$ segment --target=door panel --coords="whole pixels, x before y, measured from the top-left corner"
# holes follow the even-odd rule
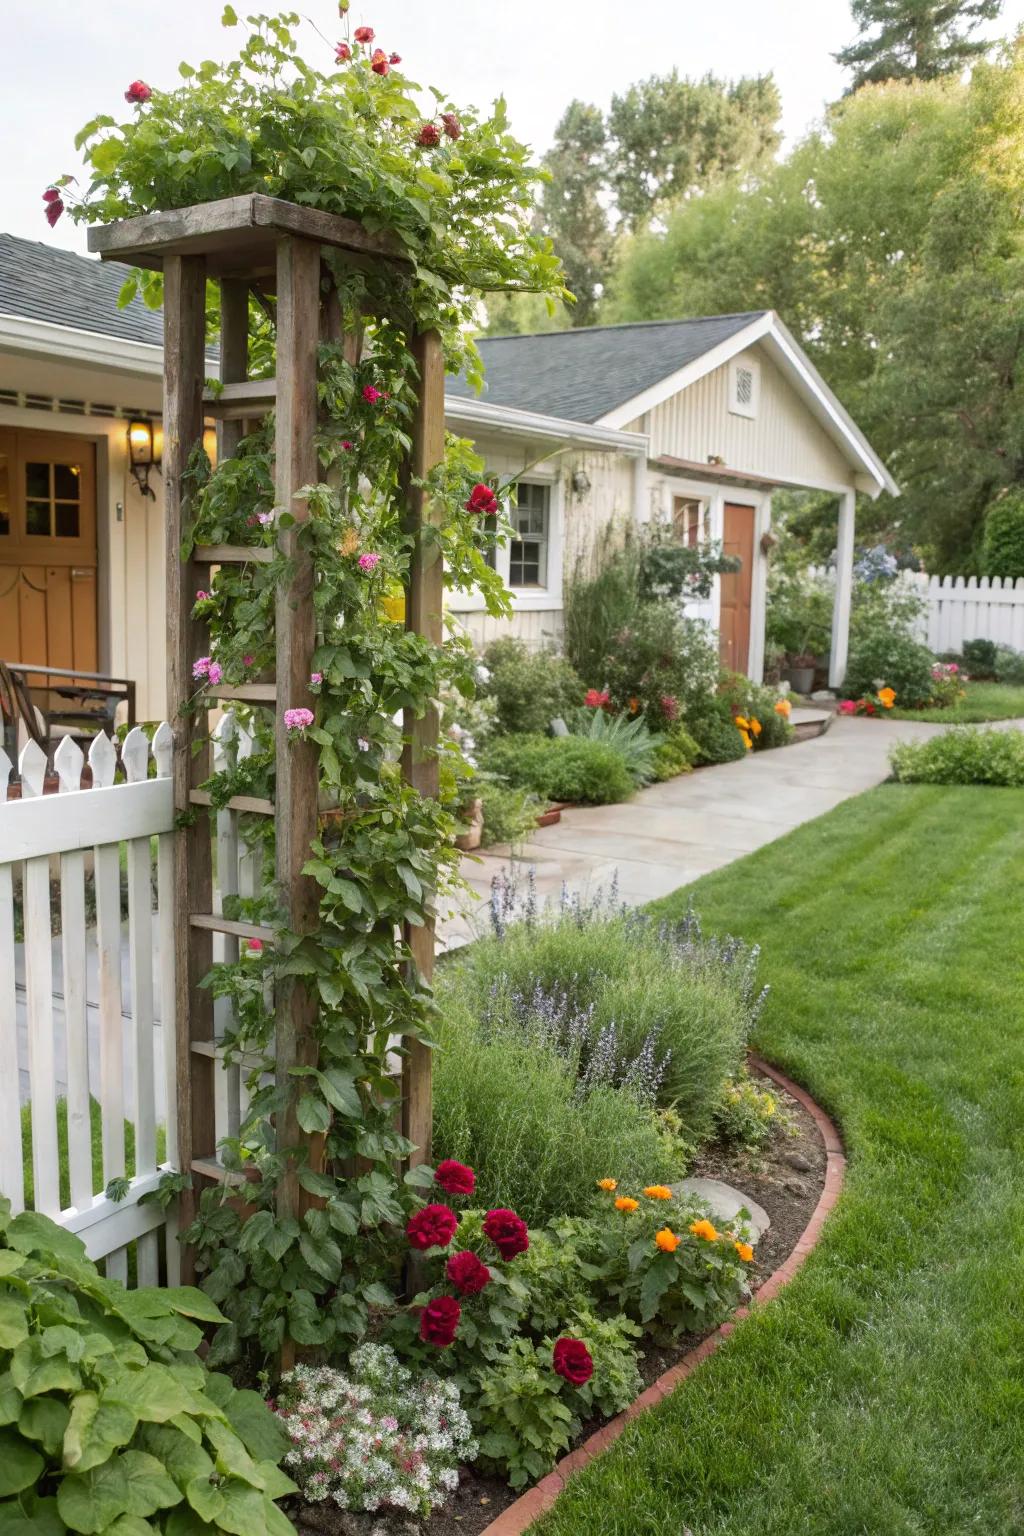
[[[740,571],[721,574],[721,609],[719,634],[720,656],[723,665],[731,670],[746,674],[749,659],[755,514],[755,507],[726,503],[724,511],[723,554],[740,557],[742,564]]]
[[[90,440],[54,433],[0,429],[0,659],[21,663],[96,671],[98,659],[97,614],[96,447]]]

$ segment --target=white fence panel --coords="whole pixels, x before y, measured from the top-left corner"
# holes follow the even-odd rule
[[[915,590],[924,602],[924,614],[918,630],[920,637],[935,653],[960,652],[966,640],[985,639],[1024,653],[1024,579],[951,576],[941,577],[905,571],[897,578],[905,587]],[[810,567],[810,577],[829,582],[835,581],[834,567]]]
[[[177,1282],[179,1268],[174,1221],[156,1204],[140,1204],[175,1159],[176,1079],[171,884],[172,797],[169,726],[161,725],[151,746],[141,729],[130,731],[121,754],[126,782],[116,783],[117,751],[108,737],[96,736],[89,749],[92,788],[82,789],[83,752],[69,737],[54,752],[59,793],[44,794],[45,756],[30,742],[20,758],[21,800],[7,799],[11,764],[0,751],[0,1187],[16,1211],[30,1204],[81,1236],[92,1259],[105,1261],[107,1276],[128,1280],[132,1256],[139,1285]],[[125,1133],[126,1116],[133,1132],[132,1170],[124,1198],[116,1200],[104,1193],[110,1180],[124,1178],[129,1162]],[[122,862],[127,870],[127,926],[122,919]],[[92,1142],[98,1129],[101,1166],[94,1177]],[[166,1153],[159,1159],[160,1126],[165,1127]],[[95,895],[95,923],[89,924],[89,894]],[[52,918],[59,905],[60,931],[55,937]],[[32,1126],[22,1131],[27,1105]],[[148,778],[151,752],[157,777]]]

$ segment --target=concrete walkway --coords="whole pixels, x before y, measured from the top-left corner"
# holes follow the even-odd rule
[[[578,807],[563,812],[560,823],[537,831],[512,864],[507,847],[463,857],[461,872],[484,903],[467,901],[441,925],[441,940],[452,947],[472,936],[487,919],[486,903],[494,874],[534,867],[540,896],[557,896],[564,882],[572,889],[586,890],[608,884],[616,871],[621,899],[632,905],[656,899],[752,851],[888,778],[888,752],[896,741],[923,739],[942,732],[946,726],[915,722],[837,717],[825,734],[786,748],[752,754],[737,762],[709,767],[639,791],[628,803],[601,807]]]

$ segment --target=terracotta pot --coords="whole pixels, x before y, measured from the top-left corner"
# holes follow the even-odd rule
[[[481,843],[483,824],[483,801],[478,798],[471,805],[467,819],[468,824],[465,832],[455,838],[456,846],[462,851],[472,851],[478,848]]]

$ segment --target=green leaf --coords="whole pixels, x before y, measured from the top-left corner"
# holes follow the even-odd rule
[[[123,156],[125,148],[124,142],[117,138],[111,137],[98,142],[91,151],[88,158],[97,171],[102,175],[109,175],[115,168]]]
[[[105,1391],[101,1400],[104,1404],[127,1409],[143,1422],[164,1423],[192,1407],[192,1395],[185,1390],[172,1369],[157,1362],[151,1362],[144,1370],[127,1373]]]
[[[224,1410],[232,1427],[252,1457],[259,1463],[280,1461],[290,1446],[290,1438],[284,1429],[278,1416],[273,1413],[257,1392],[245,1389],[236,1391]]]
[[[212,1420],[206,1427],[206,1437],[215,1450],[217,1470],[223,1475],[236,1478],[253,1487],[262,1488],[263,1480],[256,1463],[250,1456],[239,1436],[229,1426]]]
[[[222,1323],[227,1320],[206,1294],[194,1287],[180,1286],[160,1291],[161,1295],[172,1310],[185,1316],[207,1323]]]
[[[87,1261],[85,1245],[76,1235],[58,1226],[48,1218],[34,1212],[25,1211],[19,1214],[11,1223],[6,1232],[6,1241],[9,1247],[24,1255],[41,1255],[76,1262]]]
[[[0,1536],[66,1536],[67,1528],[59,1515],[55,1498],[40,1499],[24,1493],[18,1500],[0,1506]]]
[[[12,1355],[10,1370],[12,1383],[27,1398],[50,1391],[65,1392],[75,1392],[82,1386],[79,1371],[64,1357],[58,1355],[51,1359],[45,1358],[40,1337],[35,1335],[21,1342]]]
[[[656,1315],[661,1298],[676,1278],[678,1267],[674,1256],[665,1254],[657,1257],[652,1263],[643,1280],[640,1297],[641,1319],[646,1322]]]
[[[324,1133],[329,1129],[331,1121],[330,1109],[322,1099],[308,1093],[301,1096],[296,1107],[296,1116],[301,1129],[308,1134]]]
[[[354,1075],[337,1068],[330,1068],[325,1071],[318,1071],[314,1073],[329,1104],[340,1113],[354,1119],[360,1118],[362,1113],[361,1101],[355,1085]]]
[[[104,1536],[158,1536],[157,1528],[148,1521],[134,1515],[127,1514],[122,1516],[106,1529]]]
[[[14,1387],[9,1371],[0,1376],[0,1426],[16,1422],[20,1414],[23,1400],[21,1393]]]
[[[33,1486],[39,1479],[45,1466],[44,1458],[35,1447],[12,1428],[0,1429],[0,1498],[9,1497]]]
[[[22,1269],[25,1263],[25,1259],[23,1255],[8,1249],[2,1249],[0,1253],[0,1278],[5,1277]]]
[[[380,1281],[375,1281],[361,1288],[361,1295],[368,1304],[383,1307],[393,1306],[395,1301],[395,1295]]]
[[[87,1472],[107,1461],[115,1450],[129,1443],[135,1432],[138,1421],[134,1412],[125,1407],[102,1403],[95,1392],[81,1392],[72,1401],[70,1419],[65,1432],[63,1446],[63,1464],[70,1471]]]
[[[159,1460],[178,1487],[187,1492],[187,1484],[196,1479],[210,1478],[214,1471],[214,1462],[202,1445],[197,1444],[179,1429],[169,1424],[145,1424],[138,1435],[138,1447]]]
[[[190,1481],[185,1490],[186,1498],[191,1509],[204,1521],[217,1522],[223,1508],[223,1497],[218,1486],[214,1486],[207,1475]]]
[[[40,1442],[47,1456],[55,1457],[61,1449],[71,1412],[65,1402],[52,1397],[37,1397],[26,1402],[18,1419],[18,1430],[28,1439]]]
[[[2,1295],[0,1299],[0,1348],[13,1349],[29,1336],[26,1304],[14,1296]]]
[[[127,1514],[145,1518],[159,1509],[171,1507],[180,1502],[183,1496],[154,1457],[140,1451],[124,1451],[90,1472],[66,1476],[58,1491],[58,1510],[69,1528],[86,1536],[105,1531],[120,1516]]]
[[[230,27],[237,25],[238,21],[237,15],[232,5],[226,4],[223,11],[221,21],[223,26]]]
[[[262,1491],[230,1478],[222,1486],[223,1504],[217,1520],[222,1530],[236,1536],[263,1536],[266,1530],[266,1498]]]
[[[300,1252],[307,1265],[316,1273],[332,1283],[336,1283],[340,1277],[343,1263],[341,1251],[336,1243],[330,1238],[315,1238],[308,1232],[302,1234],[299,1241]]]

